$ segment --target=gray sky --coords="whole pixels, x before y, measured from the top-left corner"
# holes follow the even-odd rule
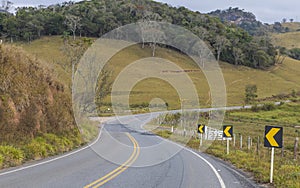
[[[263,22],[273,23],[275,21],[281,21],[283,17],[288,19],[292,18],[296,21],[300,21],[300,0],[156,0],[158,1],[166,3],[176,7],[179,6],[184,6],[195,11],[200,11],[198,12],[206,13],[218,9],[226,9],[230,7],[238,7],[247,11],[252,12],[256,15],[257,19]],[[64,2],[66,0],[10,0],[16,5],[47,5]]]

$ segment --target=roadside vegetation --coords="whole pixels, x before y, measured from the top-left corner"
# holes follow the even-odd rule
[[[235,142],[230,141],[230,153],[226,155],[226,141],[214,141],[205,152],[227,161],[237,168],[251,173],[254,178],[258,183],[273,187],[300,187],[300,154],[299,145],[297,152],[294,154],[295,139],[300,136],[300,108],[299,95],[296,97],[284,98],[283,100],[289,99],[293,101],[288,103],[283,102],[279,105],[274,105],[273,101],[266,102],[262,105],[255,105],[250,109],[246,109],[227,112],[225,117],[224,124],[230,124],[234,126]],[[180,114],[175,115],[167,115],[164,121],[161,120],[161,125],[152,131],[163,138],[171,138],[175,141],[181,143],[187,143],[187,146],[196,150],[201,150],[199,143],[199,139],[196,133],[197,125],[186,124],[188,130],[194,129],[190,141],[175,129],[181,129],[180,122]],[[269,125],[283,126],[284,133],[283,137],[284,149],[275,149],[274,178],[274,182],[271,186],[269,183],[270,161],[271,149],[263,147],[264,137],[264,126]],[[201,112],[199,123],[207,123],[208,119],[207,114]],[[203,140],[203,148],[210,142]],[[171,132],[171,126],[174,126],[174,133]],[[151,128],[152,121],[148,126]],[[242,138],[242,146],[241,143],[241,136]]]
[[[69,93],[65,91],[66,86],[57,80],[49,68],[44,66],[35,58],[29,55],[18,47],[7,45],[0,45],[0,116],[0,167],[6,167],[18,165],[29,160],[38,159],[68,151],[77,147],[83,143],[74,119],[72,112],[71,99]]]

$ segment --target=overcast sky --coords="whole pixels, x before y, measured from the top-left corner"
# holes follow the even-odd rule
[[[296,21],[300,21],[300,0],[156,0],[162,2],[167,3],[173,6],[184,6],[195,11],[200,11],[198,12],[206,13],[218,9],[226,9],[230,7],[238,7],[247,11],[252,12],[256,15],[257,19],[263,22],[273,23],[275,21],[281,21],[283,17],[288,19],[292,18]],[[16,5],[47,5],[59,3],[66,1],[67,0],[10,0]]]

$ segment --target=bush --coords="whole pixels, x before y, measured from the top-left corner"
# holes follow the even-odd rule
[[[250,103],[254,102],[254,100],[258,97],[257,94],[257,86],[255,85],[247,85],[245,88],[245,101],[246,103]]]
[[[262,109],[256,104],[251,107],[251,111],[256,112],[258,112]]]
[[[52,134],[46,134],[42,136],[44,137],[38,137],[34,139],[28,144],[23,148],[26,156],[26,159],[39,159],[44,158],[50,156],[68,151],[74,148],[74,143],[69,139],[65,137],[60,137],[56,135]]]
[[[259,112],[260,110],[267,111],[271,111],[276,109],[278,107],[273,103],[265,103],[267,104],[259,105],[256,104],[251,107],[251,111],[255,112]]]
[[[0,168],[2,168],[4,159],[3,155],[0,154]]]
[[[289,51],[289,55],[290,57],[295,59],[300,60],[300,48],[294,48]]]
[[[48,155],[48,149],[52,150],[51,149],[51,147],[49,145],[42,141],[43,142],[36,141],[40,139],[33,139],[29,144],[24,147],[25,155],[26,155],[26,159],[35,159],[35,160],[47,157]]]
[[[265,103],[267,104],[263,104],[263,106],[261,108],[262,110],[267,111],[271,111],[276,109],[276,107],[274,103]]]
[[[25,158],[24,155],[23,151],[19,149],[12,146],[0,146],[0,156],[1,154],[0,160],[0,164],[4,165],[4,167],[7,167],[19,165],[23,162],[24,158]]]

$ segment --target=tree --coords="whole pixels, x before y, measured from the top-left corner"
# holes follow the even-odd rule
[[[289,56],[295,59],[300,60],[300,48],[294,48],[289,51]]]
[[[201,40],[206,40],[206,39],[209,34],[209,32],[207,31],[208,30],[202,27],[194,27],[192,30],[192,32],[198,36]]]
[[[290,20],[291,24],[294,20],[292,17]]]
[[[258,97],[257,94],[257,86],[255,85],[247,85],[245,88],[245,102],[247,103],[251,103]]]
[[[92,43],[91,39],[90,39],[83,38],[78,40],[73,40],[71,41],[66,39],[67,41],[66,43],[65,41],[63,48],[62,46],[62,51],[69,60],[67,64],[63,65],[62,66],[65,71],[69,73],[71,69],[72,75],[72,82],[74,79],[74,75],[76,71],[81,58],[85,52]]]
[[[283,18],[282,21],[282,23],[286,23],[287,19],[285,18]]]
[[[283,28],[280,22],[275,22],[273,26],[273,28],[275,32],[279,32],[279,33],[283,32]]]
[[[286,58],[288,54],[288,50],[284,47],[278,47],[280,48],[276,49],[277,55],[276,53],[276,57],[275,64],[282,64]]]
[[[80,24],[81,19],[80,17],[72,15],[67,15],[66,18],[65,23],[72,32],[73,34],[73,40],[77,39],[76,38],[76,34],[77,28],[78,30],[81,26],[81,22]]]
[[[105,70],[100,73],[99,76],[96,89],[97,96],[96,99],[97,103],[101,105],[102,104],[103,104],[105,97],[109,95],[111,93],[111,89],[113,82],[110,78],[113,72]]]
[[[14,39],[18,34],[19,33],[17,29],[17,25],[18,25],[16,17],[12,16],[9,16],[8,18],[4,20],[4,24],[3,22],[4,27],[3,29],[6,34],[7,32],[8,37],[10,37],[10,42],[13,43]]]
[[[13,3],[11,1],[7,1],[3,0],[2,2],[1,9],[7,12],[13,7]]]
[[[244,55],[242,50],[241,49],[237,47],[233,47],[233,50],[232,50],[235,63],[235,65],[237,65],[242,64],[243,58]]]
[[[165,39],[166,37],[164,33],[161,29],[161,25],[155,21],[160,21],[161,19],[161,18],[158,14],[149,12],[147,12],[143,18],[139,23],[140,28],[141,30],[142,44],[142,48],[144,48],[144,45],[145,41],[148,42],[146,41],[150,42],[150,46],[152,49],[152,55],[154,58],[155,54],[158,41],[159,42]]]
[[[219,63],[221,53],[227,44],[229,44],[229,41],[223,36],[219,36],[219,34],[216,38],[214,45],[213,45],[216,50],[217,56],[217,60]]]

